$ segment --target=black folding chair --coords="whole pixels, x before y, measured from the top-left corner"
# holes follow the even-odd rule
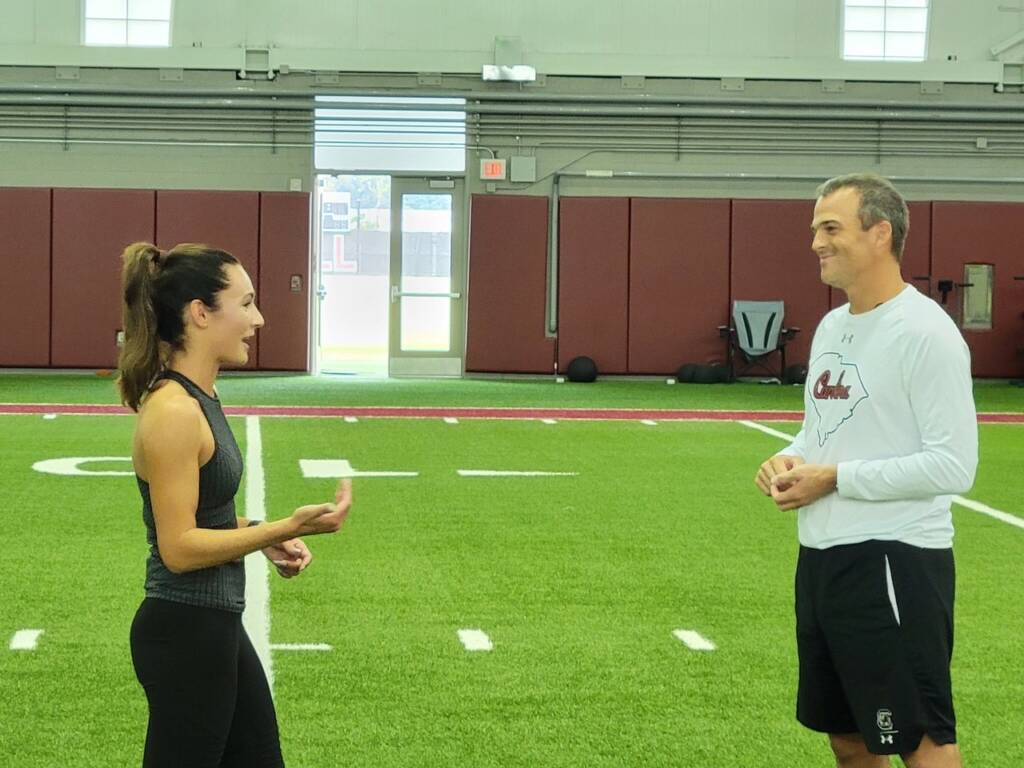
[[[782,382],[786,371],[785,346],[801,329],[784,327],[784,301],[750,301],[738,300],[733,302],[732,321],[731,326],[719,326],[720,337],[726,341],[726,357],[731,380],[757,369]],[[778,352],[780,364],[777,370],[771,366],[772,357]]]

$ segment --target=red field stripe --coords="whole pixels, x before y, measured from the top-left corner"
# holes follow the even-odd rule
[[[226,406],[225,411],[228,415],[245,416],[339,417],[350,416],[372,418],[436,418],[453,417],[471,419],[537,419],[546,418],[568,420],[639,420],[644,419],[668,421],[732,421],[737,420],[793,422],[802,420],[803,414],[798,411],[770,411],[631,409],[496,408],[436,407],[388,407],[382,406],[360,407],[282,406]],[[131,411],[119,405],[27,404],[0,404],[0,414],[130,415]],[[979,413],[978,420],[982,423],[1024,423],[1024,413]]]
[[[993,412],[991,413],[978,413],[978,419],[979,423],[1008,423],[1017,424],[1024,423],[1024,413]]]
[[[128,415],[132,412],[124,406],[112,405],[96,405],[82,404],[78,405],[66,404],[0,404],[0,415],[45,414],[90,415]]]
[[[452,417],[472,419],[538,419],[543,418],[589,420],[632,420],[649,419],[672,420],[706,420],[721,421],[743,419],[754,419],[778,421],[800,421],[802,413],[794,411],[727,411],[705,410],[510,408],[432,407],[393,407],[383,406],[353,407],[291,406],[225,406],[225,413],[234,416],[250,416],[337,417],[350,416],[372,418],[437,418]],[[0,404],[0,414],[126,415],[132,411],[118,405],[22,404]]]

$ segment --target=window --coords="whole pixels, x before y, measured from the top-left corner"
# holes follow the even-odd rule
[[[462,174],[465,170],[466,140],[465,98],[327,96],[317,96],[315,114],[315,164],[318,169],[390,172],[449,172]]]
[[[964,285],[962,319],[961,327],[966,330],[992,330],[993,292],[993,266],[988,264],[964,264]]]
[[[92,46],[168,47],[170,43],[171,0],[85,0],[83,44]]]
[[[849,60],[924,61],[926,52],[929,0],[844,0],[844,13],[843,58]]]

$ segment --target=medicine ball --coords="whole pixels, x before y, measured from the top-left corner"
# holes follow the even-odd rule
[[[711,365],[712,370],[711,377],[713,383],[733,383],[733,373],[729,365],[719,363],[715,363]]]
[[[681,366],[678,370],[676,378],[678,382],[685,383],[693,383],[698,366],[699,365],[692,363],[688,363]]]
[[[693,382],[704,384],[717,383],[718,377],[716,372],[711,365],[698,365],[694,375]]]
[[[789,385],[803,385],[806,381],[807,374],[808,370],[806,365],[798,364],[794,364],[786,367],[782,377],[782,383]]]
[[[580,356],[571,360],[567,369],[567,379],[572,382],[589,383],[595,381],[598,374],[598,370],[596,364],[591,358],[584,356]]]

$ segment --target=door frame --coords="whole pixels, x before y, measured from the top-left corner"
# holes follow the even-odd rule
[[[391,232],[389,293],[390,297],[388,371],[391,377],[420,376],[461,377],[464,371],[464,359],[468,266],[465,218],[465,181],[460,177],[417,176],[391,174]],[[452,209],[451,238],[451,272],[449,292],[445,294],[430,294],[416,293],[412,296],[448,295],[451,305],[448,349],[444,351],[409,351],[401,349],[402,297],[411,295],[402,291],[403,258],[402,249],[402,198],[408,194],[448,194],[451,198]]]

